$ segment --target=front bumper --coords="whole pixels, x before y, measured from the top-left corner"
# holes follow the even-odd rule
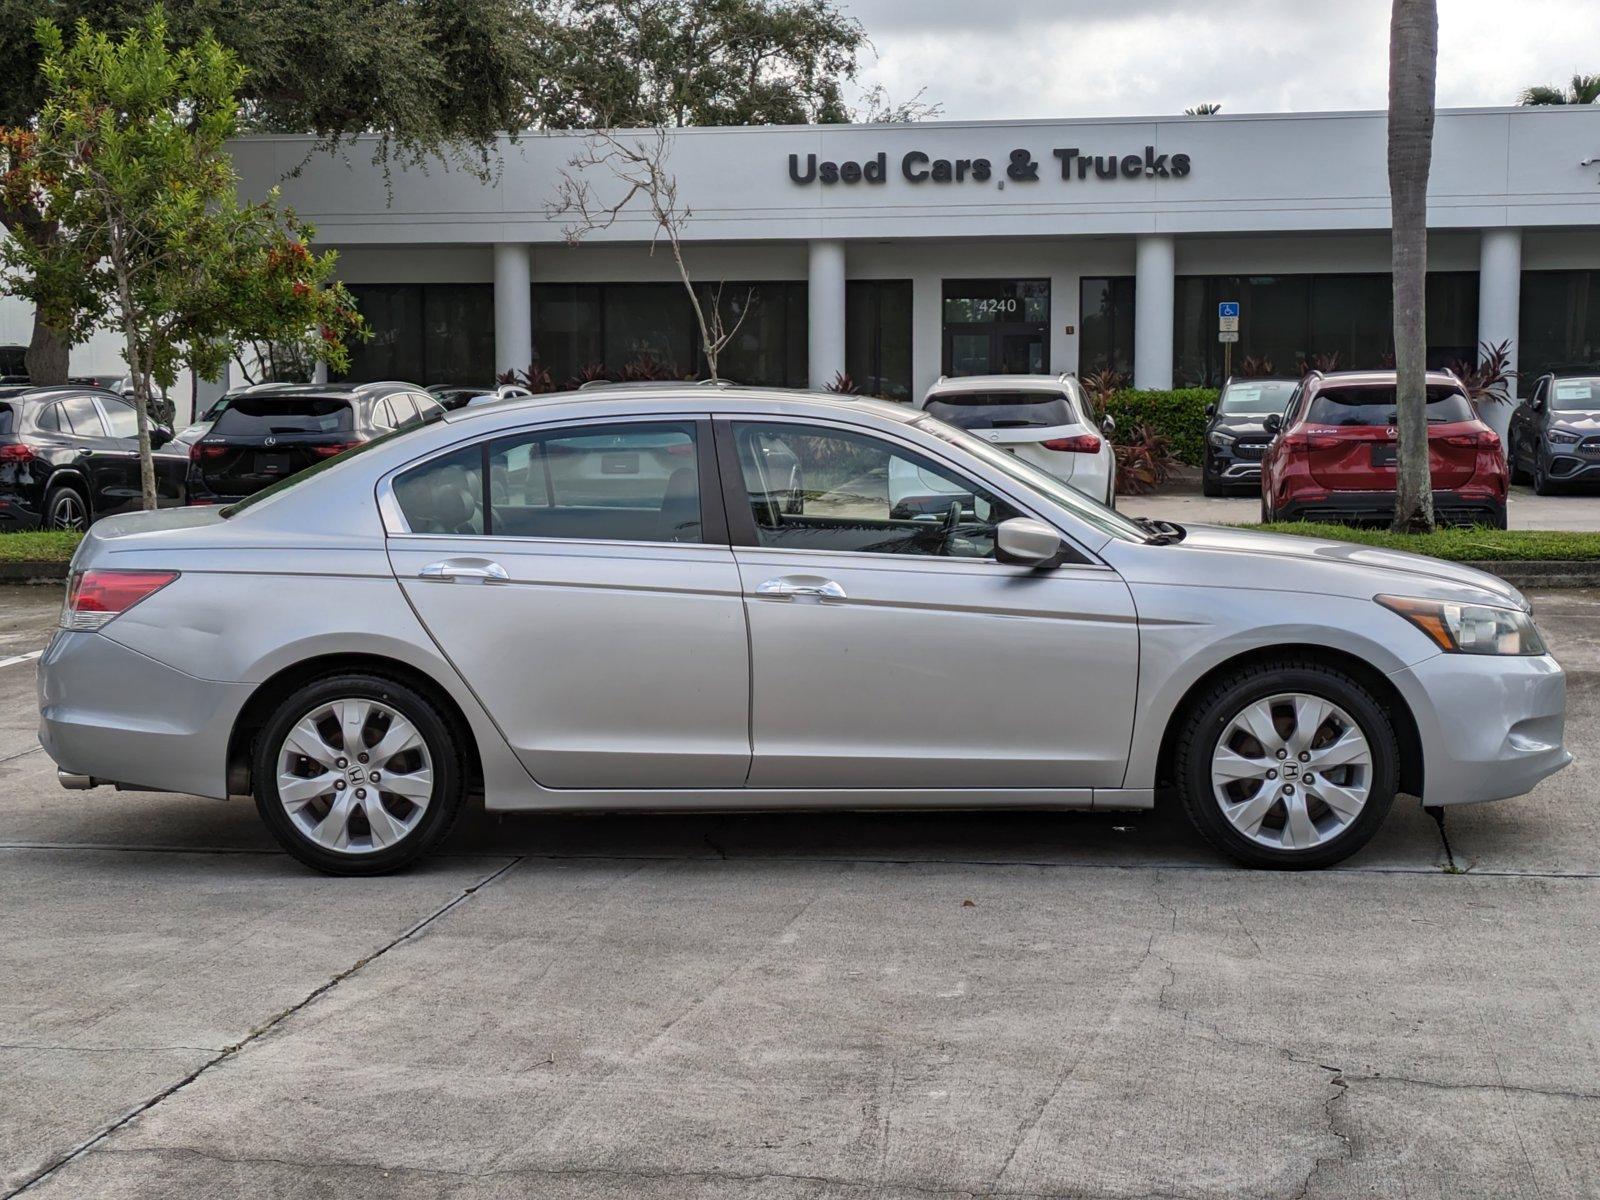
[[[250,685],[203,680],[174,669],[96,632],[58,631],[40,660],[39,672],[40,742],[62,771],[128,786],[226,798],[226,754],[233,723],[250,693]]]
[[[1573,760],[1563,744],[1566,676],[1551,656],[1486,656],[1440,653],[1391,675],[1416,720],[1424,757],[1424,802],[1431,805],[1474,803],[1522,795]]]
[[[1246,459],[1233,457],[1220,451],[1210,450],[1203,459],[1203,473],[1205,478],[1213,484],[1238,489],[1241,493],[1246,492],[1254,493],[1259,491],[1262,467],[1261,458]]]
[[[1310,493],[1302,497],[1292,498],[1275,509],[1275,519],[1282,521],[1305,521],[1354,524],[1388,524],[1394,517],[1396,494],[1392,491],[1333,491]],[[1498,525],[1503,523],[1506,511],[1505,499],[1483,494],[1436,490],[1432,496],[1436,523],[1449,526]]]

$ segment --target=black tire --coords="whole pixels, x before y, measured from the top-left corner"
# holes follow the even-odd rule
[[[253,754],[253,775],[258,812],[285,851],[310,867],[333,875],[362,876],[385,874],[409,865],[447,837],[464,805],[467,772],[462,747],[439,705],[408,685],[382,676],[360,672],[325,677],[297,690],[276,709],[259,736]],[[313,842],[279,801],[277,758],[293,725],[322,706],[344,698],[378,701],[411,722],[425,745],[433,771],[433,791],[417,824],[393,845],[359,852],[328,849]],[[381,788],[370,789],[375,801],[389,807],[404,799],[379,796]]]
[[[1494,513],[1489,524],[1491,528],[1498,530],[1504,530],[1508,529],[1508,509],[1506,505],[1502,505]]]
[[[1260,502],[1260,523],[1265,524],[1273,523],[1274,516],[1269,505],[1267,498],[1263,495]]]
[[[1207,497],[1223,497],[1230,494],[1229,490],[1219,482],[1214,480],[1209,476],[1202,475],[1202,494]]]
[[[1348,857],[1367,843],[1380,826],[1394,799],[1398,768],[1396,737],[1385,713],[1367,690],[1345,673],[1314,662],[1286,659],[1239,668],[1213,683],[1180,717],[1173,774],[1185,811],[1201,835],[1222,852],[1245,866],[1291,870],[1323,868]],[[1223,813],[1212,784],[1211,759],[1218,742],[1236,715],[1254,702],[1289,691],[1328,699],[1351,717],[1367,740],[1372,760],[1372,775],[1366,804],[1350,824],[1323,843],[1305,850],[1263,846],[1235,828]]]
[[[1557,486],[1549,477],[1545,469],[1544,456],[1541,451],[1536,450],[1534,454],[1534,461],[1532,475],[1532,486],[1535,493],[1541,496],[1555,495],[1558,490]]]
[[[64,530],[85,531],[93,521],[87,496],[74,484],[58,484],[49,488],[45,498],[41,520],[41,527],[47,530]]]
[[[1527,485],[1530,481],[1530,474],[1522,465],[1521,455],[1514,451],[1508,457],[1508,466],[1511,484]]]

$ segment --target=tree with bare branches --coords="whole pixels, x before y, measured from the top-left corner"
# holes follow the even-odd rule
[[[755,292],[751,291],[731,324],[727,321],[722,300],[724,283],[720,280],[707,298],[702,296],[690,272],[684,255],[683,230],[694,214],[680,199],[677,179],[669,164],[672,141],[670,131],[660,124],[647,131],[625,132],[602,129],[589,134],[561,174],[555,200],[546,208],[549,216],[568,218],[562,232],[569,245],[579,245],[587,235],[611,228],[642,208],[651,223],[649,247],[652,256],[664,242],[690,301],[710,379],[719,379],[719,357],[736,336],[752,306]],[[598,187],[594,178],[597,174],[603,179]]]

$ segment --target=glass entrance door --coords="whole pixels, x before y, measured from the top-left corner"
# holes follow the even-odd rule
[[[950,376],[990,374],[1041,374],[1049,372],[1049,280],[945,280],[943,287],[943,373]]]

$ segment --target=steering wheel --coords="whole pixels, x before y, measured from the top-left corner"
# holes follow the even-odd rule
[[[963,513],[960,501],[953,501],[949,507],[943,525],[941,537],[941,553],[946,556],[950,555],[951,544],[961,527]]]

